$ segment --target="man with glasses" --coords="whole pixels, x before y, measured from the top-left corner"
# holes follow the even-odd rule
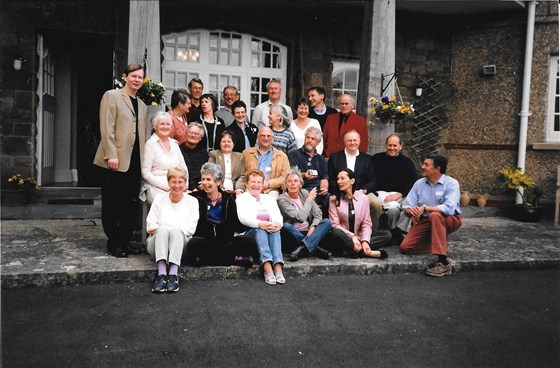
[[[324,148],[323,155],[328,158],[332,153],[340,151],[345,148],[344,141],[344,137],[347,132],[354,130],[359,134],[361,141],[359,147],[359,151],[366,153],[368,150],[368,130],[366,120],[361,116],[353,112],[354,106],[354,99],[349,93],[343,93],[339,98],[339,113],[328,115],[323,131]]]
[[[232,107],[233,103],[239,100],[240,97],[238,89],[234,86],[226,86],[223,90],[223,99],[225,106],[219,109],[216,113],[216,117],[221,118],[224,122],[226,128],[233,123],[234,119]]]
[[[202,165],[208,161],[208,154],[205,145],[200,144],[204,134],[204,131],[201,123],[195,122],[191,122],[187,127],[187,134],[185,143],[180,146],[181,151],[188,169],[188,189],[191,191],[198,188],[201,176],[200,171]]]

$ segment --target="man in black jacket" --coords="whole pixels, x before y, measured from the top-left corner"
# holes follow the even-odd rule
[[[330,157],[328,161],[329,191],[332,194],[338,192],[338,186],[336,182],[337,175],[342,169],[349,168],[354,171],[356,178],[354,189],[361,191],[368,196],[372,223],[372,233],[375,233],[379,222],[379,218],[383,211],[381,202],[373,192],[375,187],[375,179],[371,159],[373,158],[368,154],[358,150],[361,141],[359,133],[352,129],[344,135],[344,141],[345,149],[334,153]]]

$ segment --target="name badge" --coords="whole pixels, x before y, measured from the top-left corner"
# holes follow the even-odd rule
[[[266,167],[265,170],[266,172],[270,172],[271,171],[271,167]]]
[[[436,191],[435,194],[437,196],[442,196],[444,194],[443,191]]]

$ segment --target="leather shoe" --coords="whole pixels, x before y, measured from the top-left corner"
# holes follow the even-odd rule
[[[247,269],[252,267],[254,262],[252,257],[250,256],[236,256],[234,260],[234,265]]]
[[[378,250],[380,253],[379,259],[380,257],[380,259],[384,259],[388,258],[388,254],[384,249],[380,249]]]
[[[304,245],[299,245],[294,251],[290,253],[290,260],[294,262],[298,260],[307,254],[308,254],[308,251],[306,246]]]
[[[398,228],[394,228],[396,229],[391,229],[390,231],[392,235],[392,241],[397,245],[401,245],[401,244],[404,239],[404,237],[401,230]]]
[[[126,243],[125,247],[126,253],[133,255],[139,255],[145,252],[142,245],[137,243]]]
[[[128,255],[124,247],[120,245],[115,245],[117,246],[108,246],[108,252],[113,256],[119,258],[126,258]]]
[[[317,247],[314,253],[315,256],[324,260],[328,260],[332,255],[332,253],[323,248],[319,247]]]

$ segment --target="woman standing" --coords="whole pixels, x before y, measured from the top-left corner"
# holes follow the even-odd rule
[[[234,147],[233,136],[231,132],[227,130],[221,133],[220,149],[211,151],[210,150],[208,162],[218,164],[224,174],[221,186],[226,191],[231,192],[235,191],[237,195],[241,194],[245,189],[245,174],[246,172],[242,154],[238,152],[233,152]]]
[[[195,235],[189,243],[189,257],[190,261],[198,259],[197,265],[217,265],[228,266],[232,264],[248,268],[253,266],[253,256],[258,256],[254,238],[244,235],[234,236],[234,234],[243,232],[248,229],[240,223],[237,212],[237,208],[234,196],[220,189],[223,179],[222,169],[215,163],[205,163],[201,169],[201,190],[192,193],[193,196],[199,200],[200,215]]]
[[[268,118],[274,137],[273,146],[287,154],[291,151],[297,148],[295,138],[293,132],[289,128],[292,120],[286,114],[283,107],[279,105],[270,105]]]
[[[169,194],[157,196],[152,204],[146,220],[148,233],[147,252],[155,258],[158,269],[158,275],[151,290],[158,293],[166,291],[175,292],[179,290],[178,277],[178,271],[184,249],[194,233],[199,219],[199,204],[198,200],[185,193],[187,180],[185,170],[178,167],[168,170],[167,177],[170,190]]]
[[[290,126],[295,138],[296,142],[296,147],[301,148],[304,143],[306,130],[310,127],[315,127],[321,130],[321,127],[319,121],[308,117],[309,113],[309,107],[307,99],[301,97],[296,108],[297,117]],[[323,145],[322,140],[316,147],[317,153],[322,155],[323,149]]]
[[[184,89],[178,89],[173,91],[171,98],[171,110],[168,112],[172,119],[173,124],[173,128],[171,132],[170,137],[176,140],[180,146],[186,139],[187,115],[191,106],[190,99],[190,94]]]
[[[242,153],[246,149],[255,146],[256,140],[257,140],[258,128],[253,124],[247,121],[246,114],[246,105],[243,101],[239,100],[232,104],[232,113],[234,117],[234,122],[227,128],[233,135],[234,147],[234,151]]]
[[[172,119],[170,114],[158,110],[151,120],[152,126],[155,131],[145,145],[145,150],[142,165],[142,174],[143,182],[140,194],[140,199],[151,204],[157,195],[165,192],[169,192],[170,188],[167,179],[167,170],[173,167],[180,167],[188,173],[188,170],[178,144],[175,140],[170,138],[171,132],[173,130]]]
[[[360,191],[354,191],[355,175],[353,171],[347,168],[340,171],[337,176],[337,183],[339,191],[336,195],[331,196],[329,204],[329,217],[333,226],[332,234],[341,249],[351,253],[356,257],[362,256],[385,259],[388,256],[386,251],[382,249],[378,250],[371,250],[371,247],[379,247],[388,244],[391,240],[391,233],[387,230],[379,230],[372,238],[372,225],[368,197]]]
[[[203,126],[204,134],[201,143],[206,149],[206,152],[219,148],[221,133],[225,130],[225,126],[223,120],[215,116],[215,112],[217,111],[217,102],[213,94],[203,94],[200,99],[200,101],[202,112],[198,121]]]
[[[255,237],[257,245],[260,255],[260,259],[263,270],[265,282],[270,285],[280,284],[284,284],[285,280],[282,269],[284,263],[282,253],[280,232],[283,223],[283,219],[275,199],[269,195],[261,193],[264,179],[264,174],[258,169],[248,171],[246,178],[247,192],[243,193],[237,197],[236,201],[239,220],[244,225],[251,228],[246,234]]]
[[[138,211],[138,195],[141,184],[141,163],[146,137],[146,122],[147,108],[144,102],[137,97],[137,92],[143,86],[144,73],[143,67],[138,64],[129,64],[123,73],[122,78],[125,83],[124,88],[106,91],[100,103],[100,124],[101,140],[93,163],[103,169],[103,182],[101,187],[102,203],[102,222],[104,231],[107,237],[108,252],[115,257],[125,257],[129,254],[141,254],[142,248],[134,247],[129,243],[135,221],[135,215]]]

